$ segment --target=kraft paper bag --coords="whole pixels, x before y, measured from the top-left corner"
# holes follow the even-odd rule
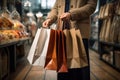
[[[104,16],[106,18],[112,16],[113,12],[113,3],[108,3],[104,6],[107,6],[105,7]]]
[[[118,43],[120,43],[120,33],[119,31],[118,36]],[[118,30],[120,31],[120,28]],[[120,26],[120,23],[119,24]]]
[[[101,6],[100,9],[98,17],[100,19],[104,18],[103,17],[103,10],[104,6]]]
[[[109,42],[110,42],[109,38],[111,34],[110,32],[111,24],[111,17],[107,19],[105,20],[107,20],[106,24],[106,28],[104,37],[104,41]]]
[[[84,53],[80,53],[79,49],[81,48],[85,48],[83,46],[81,47],[77,45],[82,45],[80,43],[82,42],[78,40],[81,39],[76,37],[78,37],[78,33],[80,35],[79,33],[76,32],[75,28],[73,28],[69,30],[67,29],[65,29],[64,32],[66,40],[66,50],[67,60],[67,64],[68,68],[80,68],[84,66],[88,66],[83,64],[85,64],[89,64],[85,62],[85,63],[83,62],[86,61],[87,57],[85,52],[85,55]],[[85,56],[86,59],[84,60],[80,57],[81,56]],[[83,61],[82,65],[81,62],[81,61]]]
[[[116,28],[118,24],[117,21],[118,23],[117,16],[114,16],[113,20],[111,24],[110,33],[109,38],[110,42],[114,43],[115,42],[117,38],[117,34],[115,33],[118,33],[116,29]]]
[[[57,58],[56,60],[57,57],[56,52],[57,54],[56,43],[57,36],[56,35],[56,31],[51,29],[49,42],[48,47],[46,58],[46,59],[45,63],[44,68],[50,70],[56,70],[57,72]]]
[[[119,0],[115,2],[117,3],[114,5],[116,5],[115,9],[115,13],[118,15],[120,15],[120,1]]]
[[[115,18],[114,25],[115,23],[114,28],[114,32],[113,39],[115,43],[118,43],[119,41],[119,36],[120,30],[119,32],[120,28],[119,30],[120,26],[120,20],[119,16],[115,16],[116,20]]]
[[[114,17],[113,20],[111,24],[110,30],[109,41],[113,43],[114,42],[113,38],[114,36],[114,26],[117,24],[114,23],[115,19]]]
[[[118,32],[118,43],[120,43],[120,32]],[[119,18],[118,25],[120,26],[120,17]],[[118,31],[120,31],[120,28],[119,26]]]
[[[76,34],[78,47],[80,60],[80,66],[83,67],[88,66],[87,54],[86,53],[85,46],[84,46],[81,34],[80,30],[78,30],[80,29],[76,30]]]
[[[107,20],[104,20],[100,31],[100,40],[103,41],[105,40],[105,34],[106,30]]]
[[[105,13],[106,5],[104,5],[100,7],[100,11],[98,17],[100,19],[104,19],[105,17]]]
[[[60,72],[58,73],[63,72],[68,72],[66,59],[65,48],[65,38],[63,33],[64,32],[60,30],[56,30],[57,32],[57,37],[58,35],[57,42],[57,72]]]

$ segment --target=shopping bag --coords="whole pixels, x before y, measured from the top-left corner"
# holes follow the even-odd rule
[[[27,61],[28,60],[30,64],[32,64],[34,55],[35,49],[36,51],[36,46],[38,41],[41,30],[42,29],[38,29],[37,31],[34,39],[29,52],[27,57]]]
[[[103,18],[103,14],[104,6],[101,6],[100,9],[99,13],[98,18],[101,19]]]
[[[115,9],[115,14],[120,15],[120,1],[118,1],[120,0],[116,1],[115,5],[116,5],[114,9]]]
[[[80,30],[76,30],[76,34],[78,47],[79,54],[80,60],[80,66],[83,67],[88,66],[87,53],[86,55],[85,47],[83,43],[81,34]]]
[[[106,5],[104,5],[100,7],[100,11],[98,17],[100,19],[104,19],[105,17],[105,13]]]
[[[79,68],[80,67],[80,60],[79,61],[78,46],[77,46],[77,39],[76,38],[75,32],[74,29],[71,29],[71,30],[64,30],[64,33],[66,38],[66,54],[67,54],[67,65],[68,65],[68,68]],[[73,32],[73,34],[70,33]],[[73,31],[74,31],[74,32]],[[74,47],[73,47],[74,46]]]
[[[113,38],[114,43],[119,43],[119,36],[120,30],[119,32],[120,28],[120,17],[118,16],[113,16],[115,17],[114,21],[115,20],[113,24],[115,25],[111,27],[114,27],[113,31],[114,29]]]
[[[67,64],[68,68],[79,68],[84,67],[88,65],[87,54],[86,56],[85,48],[82,41],[81,33],[79,31],[81,30],[77,30],[74,28],[70,28],[69,24],[70,25],[68,22],[69,25],[67,25],[69,29],[65,29],[63,30],[66,40],[65,44],[66,42],[66,50],[67,60]],[[64,26],[65,28],[65,25]]]
[[[58,42],[57,47],[57,72],[60,72],[58,73],[63,72],[68,72],[66,59],[65,48],[65,41],[63,31],[59,30],[55,30],[57,31],[57,37],[58,35],[57,40],[57,44]]]
[[[56,35],[56,31],[51,29],[49,42],[46,56],[46,60],[45,63],[44,68],[50,70],[57,70],[57,58],[56,60],[57,57],[56,52],[57,54],[56,43],[57,36]]]
[[[36,58],[38,58],[34,61],[33,65],[38,65],[44,67],[45,63],[46,56],[49,42],[50,36],[50,31],[52,30],[48,29],[44,29],[46,33],[46,37],[44,34],[43,36],[45,36],[44,39],[43,39],[45,41],[42,41],[42,39],[41,38],[44,38],[42,37],[40,38],[41,40],[40,39],[40,44],[38,42],[38,46],[39,45],[41,45],[37,47],[40,47],[38,49],[40,50],[36,50],[37,55],[34,55],[34,57],[37,56]],[[42,31],[41,30],[41,32],[42,32]],[[37,51],[38,51],[38,52],[37,53]]]
[[[30,63],[34,65],[37,65],[44,66],[46,54],[49,40],[50,33],[50,29],[42,28],[38,29],[39,31],[40,32],[37,31],[36,35],[31,47],[27,58]]]
[[[100,40],[103,41],[105,40],[105,35],[107,23],[107,21],[108,20],[104,19],[100,32]]]
[[[38,56],[39,58],[44,47],[47,36],[47,34],[46,29],[44,29],[42,28],[40,33],[38,41],[34,55],[33,60],[32,64],[33,63],[37,60]]]
[[[51,29],[50,38],[48,48],[46,57],[45,64],[44,68],[48,70],[55,70],[57,72],[67,72],[67,66],[66,59],[65,50],[65,46],[64,48],[65,45],[64,40],[65,42],[64,37],[64,35],[62,31],[60,30],[55,30]]]
[[[105,9],[104,14],[104,18],[108,18],[108,17],[112,16],[113,12],[113,3],[108,3],[104,6],[106,6]]]
[[[109,42],[110,42],[110,38],[109,38],[111,34],[110,29],[111,27],[112,17],[110,17],[106,19],[107,21],[106,22],[106,26],[103,27],[107,27],[106,28],[104,36],[104,41]]]

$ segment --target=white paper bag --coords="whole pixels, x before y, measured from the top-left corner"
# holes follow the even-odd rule
[[[48,46],[50,35],[50,29],[46,29],[46,34],[47,32],[46,38],[45,45],[44,43],[43,49],[39,58],[35,61],[33,65],[37,65],[42,66],[44,67],[46,55],[47,53]]]
[[[49,41],[50,33],[50,29],[42,28],[38,29],[38,30],[36,34],[35,38],[30,49],[29,54],[27,58],[30,63],[31,64],[35,65],[44,66],[45,62],[46,55]],[[36,58],[34,62],[33,62],[35,55],[40,56]],[[36,51],[40,52],[36,54]],[[42,34],[44,35],[41,35]]]
[[[39,37],[41,30],[42,29],[38,29],[37,31],[34,39],[32,45],[28,54],[27,58],[30,64],[32,64],[33,58],[36,48],[36,47]]]

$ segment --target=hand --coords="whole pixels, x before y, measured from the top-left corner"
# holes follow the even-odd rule
[[[62,21],[66,20],[70,20],[71,14],[68,12],[64,13],[60,16],[60,19],[64,20]]]
[[[51,19],[48,19],[44,21],[42,25],[44,27],[49,27],[51,22]]]

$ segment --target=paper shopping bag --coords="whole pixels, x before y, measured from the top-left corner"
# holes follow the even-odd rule
[[[104,6],[106,6],[105,9],[104,13],[104,17],[107,18],[113,15],[113,8],[114,10],[113,5],[115,4],[111,3],[108,3]]]
[[[115,18],[115,20],[113,24],[114,24],[113,28],[114,27],[113,31],[114,29],[113,33],[114,31],[113,35],[113,39],[114,43],[119,43],[119,36],[120,30],[119,32],[120,28],[120,17],[118,16],[114,16]]]
[[[78,50],[77,41],[75,33],[75,30],[73,29],[69,30],[65,29],[67,30],[64,30],[64,32],[66,39],[66,48],[67,60],[67,64],[68,68],[79,68],[80,66],[80,59],[79,61],[80,57],[79,59],[79,54]],[[72,33],[74,34],[71,34]]]
[[[115,14],[120,15],[120,1],[118,0],[115,2],[116,7],[115,8]]]
[[[76,28],[73,28],[69,30],[67,29],[65,29],[64,32],[66,39],[66,48],[67,60],[67,64],[68,68],[79,68],[84,67],[88,65],[86,53],[84,50],[84,46],[82,40],[81,42],[82,38],[80,32],[77,32],[79,31],[74,29]]]
[[[103,41],[105,40],[105,34],[107,22],[106,18],[103,22],[100,32],[100,40]]]
[[[103,10],[104,6],[101,6],[99,12],[98,18],[100,19],[103,18]]]
[[[56,31],[51,29],[50,36],[50,40],[49,41],[47,53],[46,58],[45,64],[44,68],[46,69],[53,70],[57,70],[57,58],[56,60],[57,56],[56,55],[57,51],[56,46],[56,42],[57,36],[56,35]]]
[[[33,60],[32,64],[33,63],[40,57],[40,56],[45,44],[45,42],[47,38],[47,34],[46,29],[42,28],[41,29],[41,30],[38,41],[34,55]]]
[[[46,35],[43,34],[43,36],[45,36],[45,37],[40,37],[41,40],[40,40],[40,42],[38,43],[38,48],[37,49],[39,49],[39,50],[36,50],[37,55],[34,55],[35,58],[37,59],[34,61],[33,65],[38,65],[44,67],[45,64],[45,60],[46,60],[47,49],[48,49],[49,39],[50,39],[50,31],[51,31],[51,29],[44,29]],[[41,39],[41,38],[44,38],[44,39]],[[44,40],[43,42],[42,40]],[[37,51],[39,51],[38,53]],[[35,56],[37,56],[36,58]],[[42,31],[41,31],[42,32]],[[40,49],[41,49],[41,50]]]
[[[57,40],[57,44],[58,42],[57,47],[57,72],[68,72],[66,59],[65,48],[65,41],[63,31],[59,30],[55,30],[57,31],[57,37],[58,35]]]
[[[32,64],[34,55],[36,48],[39,37],[41,30],[42,29],[38,29],[37,31],[34,39],[29,52],[27,58],[30,64]]]
[[[40,30],[39,28],[37,32],[34,40],[31,47],[27,58],[30,63],[30,64],[44,66],[45,58],[46,57],[46,53],[48,45],[50,33],[50,29],[42,28],[40,28]]]
[[[109,42],[111,41],[109,39],[111,38],[109,38],[111,34],[110,30],[111,26],[112,18],[110,17],[105,20],[107,20],[106,24],[105,28],[106,27],[105,33],[104,36],[104,41]]]
[[[80,60],[80,67],[83,67],[88,66],[87,53],[86,55],[85,47],[83,43],[83,42],[80,30],[78,30],[80,29],[76,30],[76,35],[78,47],[79,54]]]

